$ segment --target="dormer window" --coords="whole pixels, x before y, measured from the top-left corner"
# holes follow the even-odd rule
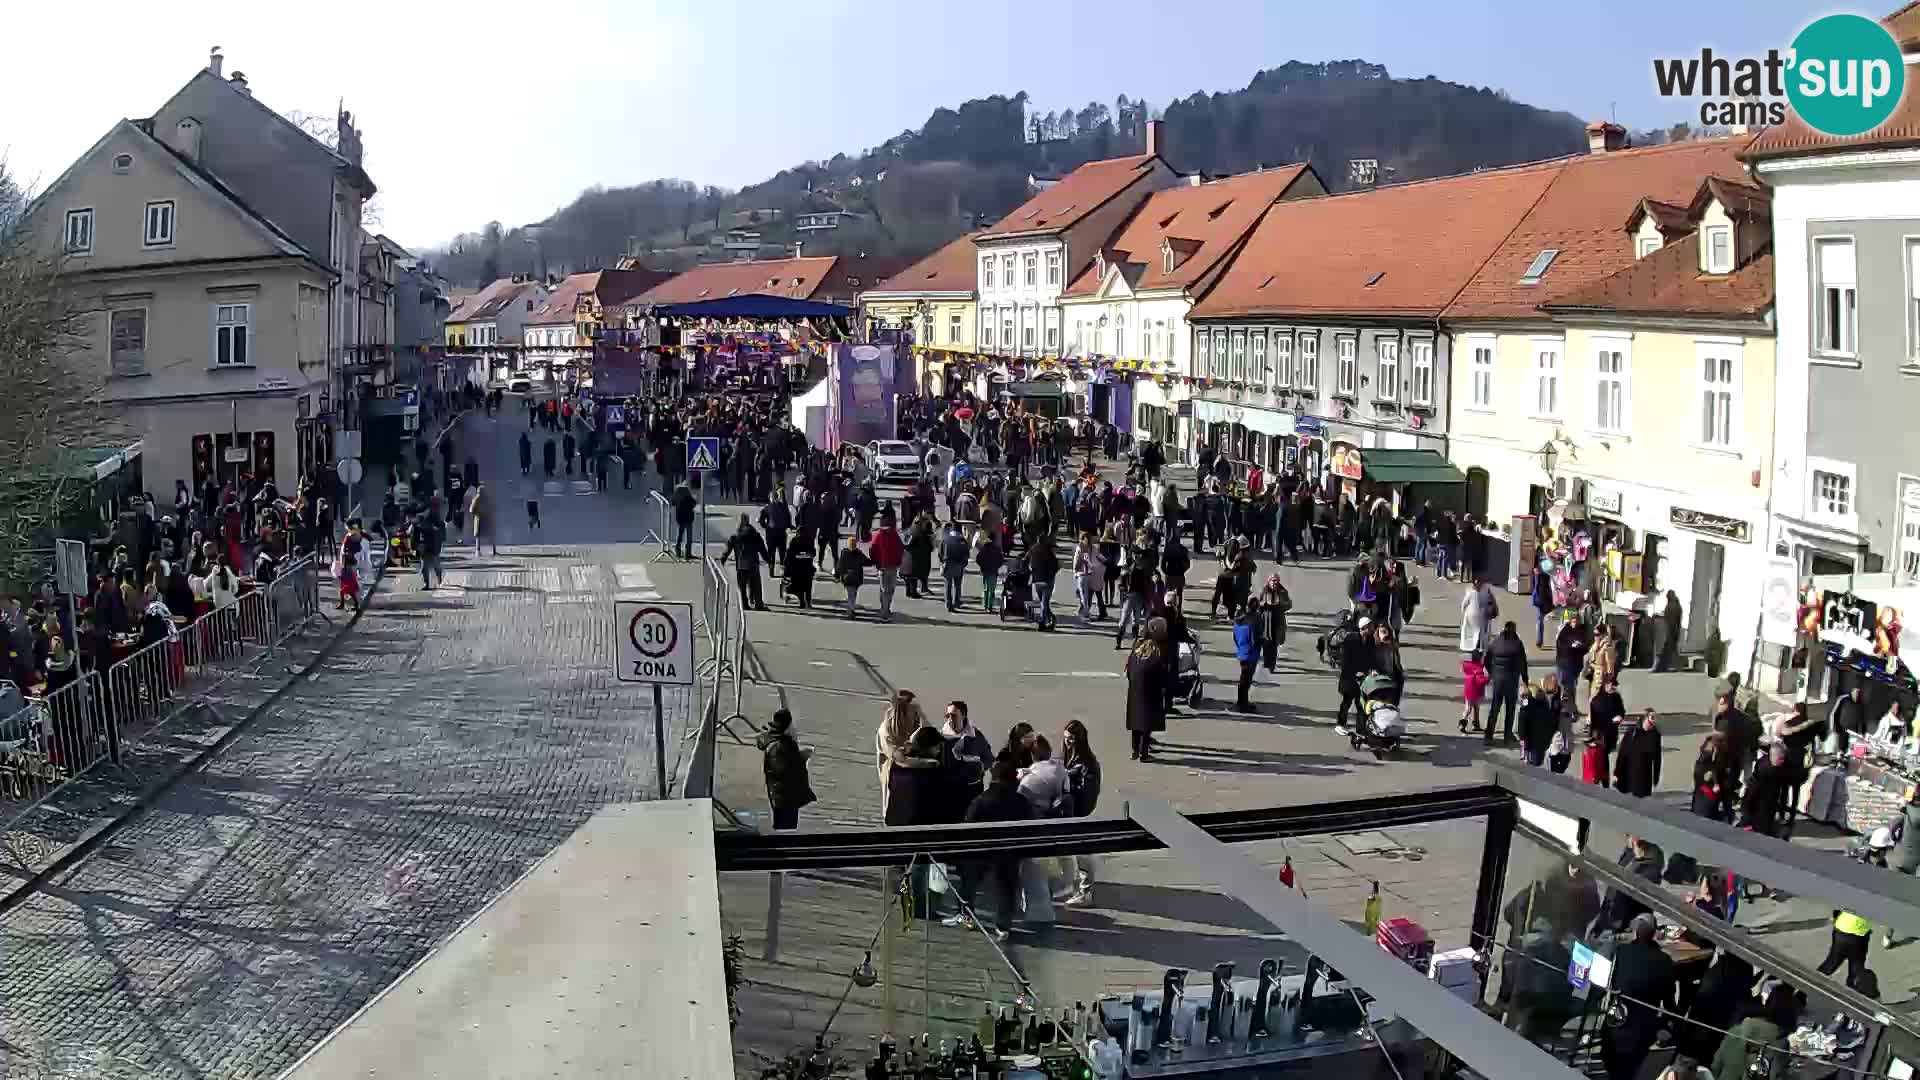
[[[1636,243],[1637,247],[1636,258],[1643,258],[1659,251],[1662,246],[1661,238],[1655,236],[1641,236]]]
[[[1730,226],[1712,226],[1702,230],[1702,239],[1705,269],[1709,274],[1726,274],[1732,271],[1734,262],[1732,230]]]
[[[1163,274],[1171,275],[1173,273],[1175,264],[1175,255],[1172,246],[1164,242],[1162,247],[1163,265]]]
[[[1103,254],[1097,254],[1095,261],[1096,280],[1103,280],[1106,274],[1107,265]]]

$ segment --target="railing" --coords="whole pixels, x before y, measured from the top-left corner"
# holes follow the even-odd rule
[[[135,650],[99,671],[88,672],[0,721],[0,830],[10,829],[38,805],[105,764],[120,764],[125,744],[152,733],[202,703],[229,680],[269,658],[319,613],[318,565],[309,557],[286,566],[270,584],[241,596],[158,641]]]
[[[750,733],[758,729],[742,712],[744,688],[745,614],[743,599],[715,558],[703,560],[703,588],[701,626],[706,638],[708,657],[698,669],[706,699],[695,728],[686,734],[693,746],[681,784],[682,798],[711,798],[718,735],[722,731],[745,746],[749,738],[734,728],[736,723],[743,724]],[[730,688],[732,704],[730,712],[721,705]]]
[[[671,539],[671,521],[672,503],[658,491],[650,491],[648,500],[658,507],[659,527],[643,538],[640,544],[657,543],[660,549],[650,561],[672,560],[676,558]]]

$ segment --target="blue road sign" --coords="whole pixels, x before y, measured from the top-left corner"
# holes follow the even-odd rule
[[[625,418],[624,407],[620,405],[612,405],[606,409],[606,421],[609,428],[625,427]]]
[[[687,469],[692,470],[714,470],[718,468],[719,448],[719,437],[693,437],[688,439],[688,448]]]

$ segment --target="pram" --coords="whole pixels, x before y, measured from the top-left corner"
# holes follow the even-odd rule
[[[1033,597],[1031,574],[1021,559],[1007,562],[1001,593],[1002,604],[998,619],[1003,622],[1011,615],[1016,615],[1023,621],[1030,619],[1030,609]]]
[[[1197,707],[1203,698],[1205,674],[1199,667],[1200,647],[1195,643],[1179,642],[1176,649],[1176,655],[1174,691],[1176,698],[1183,699],[1189,707]]]
[[[1375,671],[1361,679],[1361,719],[1350,735],[1350,743],[1355,750],[1364,746],[1379,757],[1393,753],[1406,735],[1406,723],[1395,700],[1396,688],[1393,679]]]

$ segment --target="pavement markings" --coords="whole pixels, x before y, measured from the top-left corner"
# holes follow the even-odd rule
[[[546,566],[537,569],[534,576],[534,587],[540,592],[551,595],[564,592],[568,587],[562,579],[560,568],[556,567]]]
[[[1113,671],[1075,671],[1071,672],[1025,672],[1019,673],[1019,677],[1028,678],[1096,678],[1101,679],[1122,678],[1124,673]]]

